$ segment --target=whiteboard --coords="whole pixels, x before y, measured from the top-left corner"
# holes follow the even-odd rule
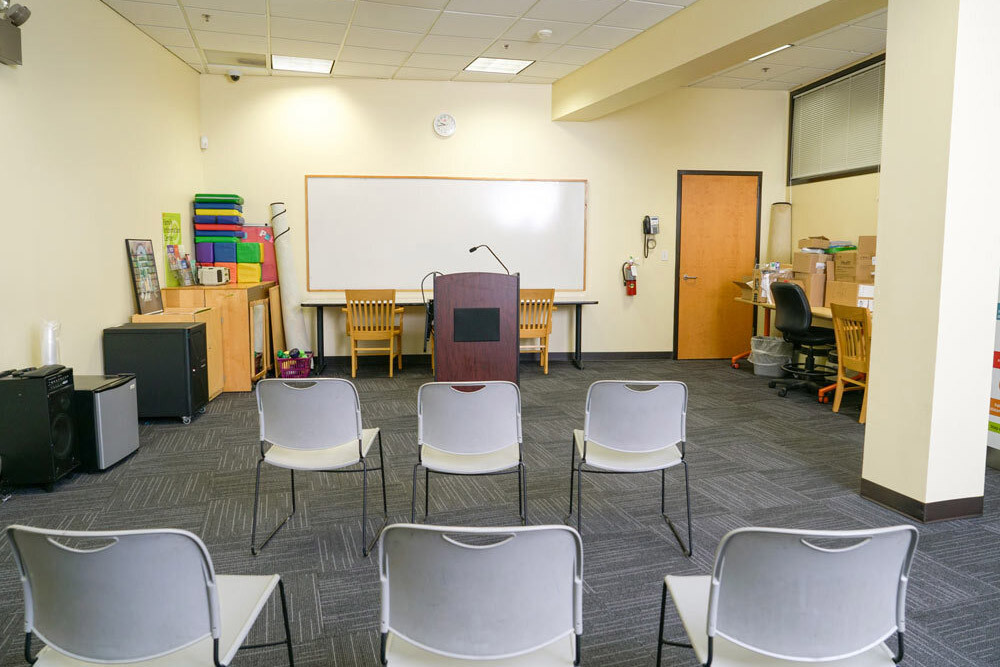
[[[585,290],[586,181],[479,179],[310,175],[306,177],[307,270],[309,291],[389,288],[418,290],[423,276],[432,271],[447,273],[503,270],[485,247],[470,255],[469,248],[488,243],[513,274],[520,271],[522,288],[552,288],[565,291]]]

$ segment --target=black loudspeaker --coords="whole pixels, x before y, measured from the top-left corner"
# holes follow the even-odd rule
[[[22,485],[35,484],[50,485],[76,468],[79,464],[72,410],[74,388],[72,370],[61,366],[44,366],[36,370],[17,372],[0,379],[0,460],[2,464],[2,477],[5,482]]]

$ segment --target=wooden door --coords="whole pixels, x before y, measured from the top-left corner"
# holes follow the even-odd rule
[[[758,257],[761,173],[757,172],[678,172],[677,267],[675,294],[675,354],[677,359],[708,359],[732,357],[748,349],[752,332],[754,308],[733,300],[739,293],[731,281],[750,275]]]

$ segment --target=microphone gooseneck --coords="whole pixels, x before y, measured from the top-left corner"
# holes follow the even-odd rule
[[[481,248],[485,247],[493,256],[496,260],[505,270],[508,275],[510,275],[510,271],[491,248],[486,244],[483,244],[470,248],[469,252],[472,253]]]

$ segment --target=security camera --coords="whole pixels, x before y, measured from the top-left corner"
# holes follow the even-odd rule
[[[233,82],[238,82],[241,77],[241,71],[237,69],[232,69],[227,72],[228,78]]]

